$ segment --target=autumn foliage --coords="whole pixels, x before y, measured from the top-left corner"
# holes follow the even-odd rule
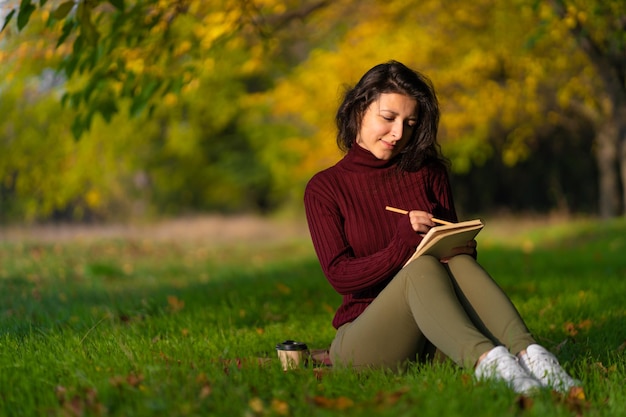
[[[461,188],[479,198],[458,197],[461,203],[481,202],[471,210],[485,210],[495,205],[527,209],[597,212],[608,217],[622,213],[626,180],[619,150],[626,146],[622,126],[625,98],[626,7],[622,1],[513,0],[391,2],[248,0],[209,1],[193,0],[162,1],[98,0],[43,1],[3,1],[4,28],[0,36],[0,109],[4,116],[0,122],[0,220],[87,219],[172,214],[194,211],[269,211],[288,206],[299,207],[303,186],[313,173],[339,159],[334,141],[333,115],[345,84],[353,84],[366,69],[384,60],[397,59],[430,75],[438,91],[443,111],[440,140]],[[524,177],[537,193],[524,192],[520,204],[512,197],[494,201],[485,196],[503,194],[501,189],[514,189]]]

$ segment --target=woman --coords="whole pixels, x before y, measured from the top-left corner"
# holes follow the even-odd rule
[[[513,304],[476,260],[476,244],[474,240],[455,250],[454,256],[444,259],[422,256],[403,268],[426,232],[434,226],[433,217],[457,222],[446,166],[437,141],[439,112],[437,99],[430,81],[424,76],[395,61],[372,67],[346,95],[336,115],[338,145],[346,154],[337,164],[315,175],[306,186],[304,201],[311,237],[324,274],[343,300],[332,321],[337,332],[329,350],[333,364],[358,367],[397,367],[408,361],[423,359],[431,343],[460,366],[473,367],[477,378],[503,379],[515,392],[528,393],[542,387],[548,387],[564,392],[577,384],[562,368],[554,356],[536,343]],[[401,215],[385,210],[386,205],[407,209],[409,214]]]

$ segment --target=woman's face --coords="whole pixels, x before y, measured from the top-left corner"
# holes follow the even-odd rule
[[[389,160],[401,152],[408,142],[410,137],[417,122],[417,101],[405,95],[394,93],[382,93],[376,101],[372,102],[365,112],[361,124],[360,130],[356,139],[356,143],[369,151],[377,158],[383,160]]]

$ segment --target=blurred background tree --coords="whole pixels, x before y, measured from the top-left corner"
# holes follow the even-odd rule
[[[208,212],[273,212],[290,208],[299,211],[304,186],[312,174],[338,160],[333,120],[345,83],[354,84],[366,69],[394,58],[431,76],[442,104],[441,144],[453,164],[453,179],[459,210],[467,215],[496,210],[598,214],[608,218],[624,214],[626,178],[626,6],[623,1],[581,0],[444,1],[266,0],[122,0],[30,1],[3,1],[4,30],[0,36],[0,163],[0,221],[42,221],[54,219],[109,219]]]

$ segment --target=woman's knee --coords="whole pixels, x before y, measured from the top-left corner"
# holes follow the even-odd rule
[[[415,271],[422,271],[427,272],[431,271],[433,272],[444,269],[443,266],[439,260],[433,256],[427,255],[423,255],[414,260],[405,267],[405,269]]]
[[[450,274],[459,285],[463,285],[465,282],[474,284],[483,279],[492,279],[485,270],[472,256],[466,255],[458,255],[451,258],[448,263],[448,267]]]
[[[408,265],[398,274],[394,280],[398,279],[397,285],[402,285],[403,291],[406,293],[407,286],[428,287],[444,285],[448,286],[450,278],[447,270],[441,262],[436,258],[431,256],[420,256]]]
[[[441,274],[447,274],[446,270],[442,263],[436,258],[428,255],[424,255],[419,257],[406,266],[405,269],[408,275],[412,277],[435,277]]]
[[[451,257],[448,261],[448,267],[453,268],[458,265],[473,265],[478,266],[478,264],[475,258],[469,255],[463,254],[462,255],[458,255]]]

